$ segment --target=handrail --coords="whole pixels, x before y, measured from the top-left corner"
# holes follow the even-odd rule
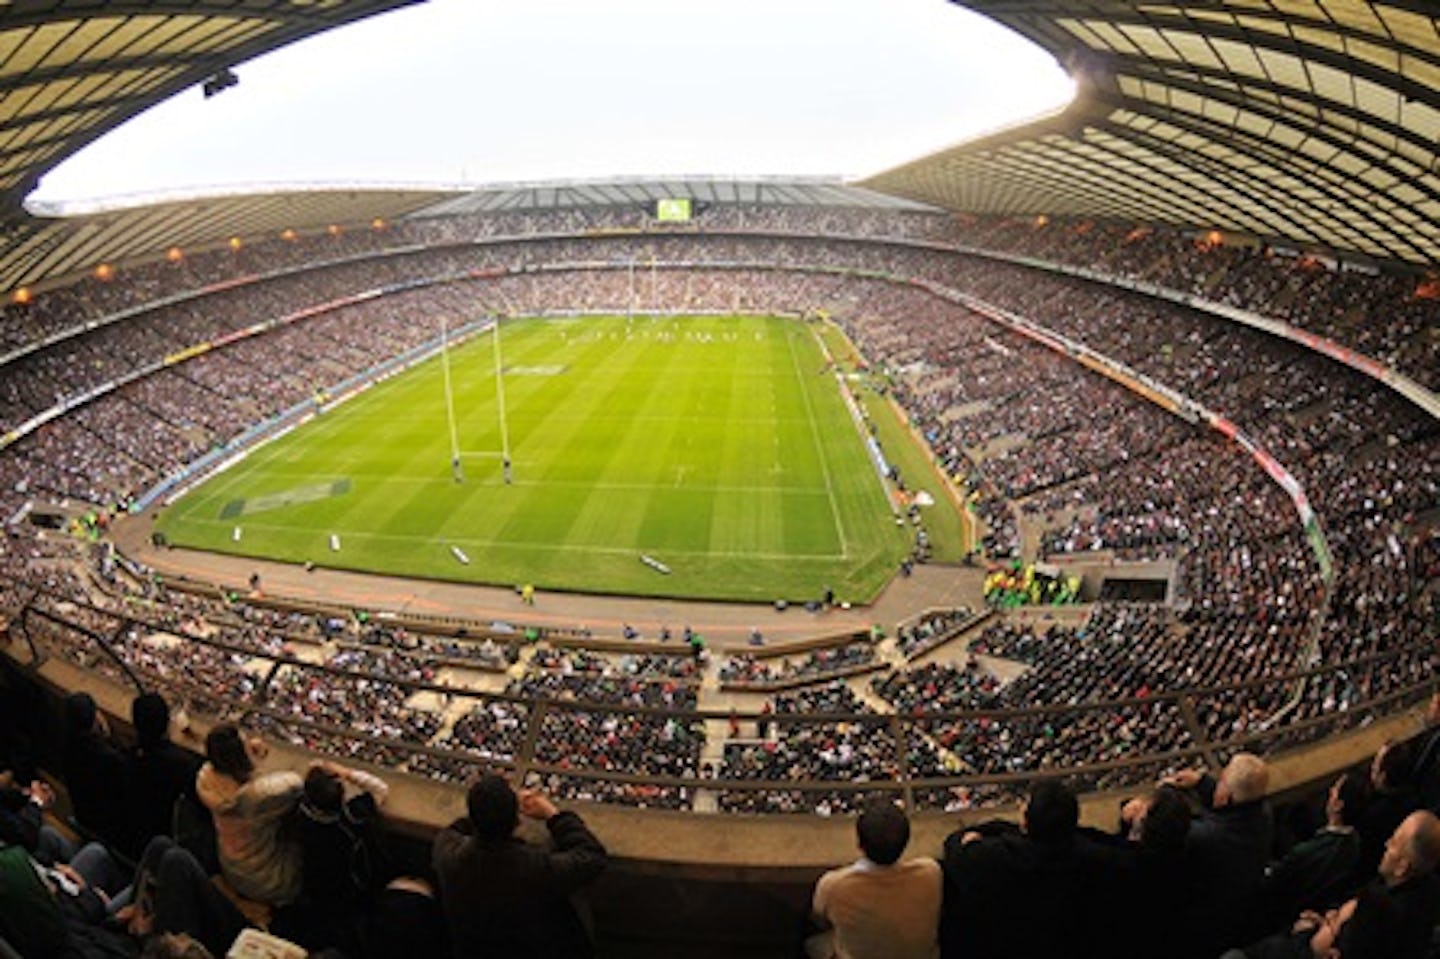
[[[1176,702],[1185,695],[1203,700],[1224,692],[1241,691],[1313,678],[1333,672],[1353,670],[1391,659],[1413,650],[1430,648],[1431,642],[1423,638],[1410,646],[1350,659],[1340,663],[1283,672],[1232,683],[1206,686],[1178,686],[1149,695],[1080,703],[941,711],[922,710],[899,714],[917,722],[956,722],[981,719],[1001,719],[1141,707]],[[286,666],[332,674],[342,678],[385,682],[417,692],[431,692],[467,698],[525,704],[534,699],[513,694],[481,691],[310,662],[284,652],[274,653],[216,638],[183,635],[187,641]],[[874,722],[888,714],[827,712],[798,713],[753,711],[741,712],[725,709],[689,710],[578,699],[552,703],[555,707],[578,712],[605,712],[703,719],[761,719],[782,724],[809,722]],[[37,597],[56,596],[75,607],[154,632],[175,634],[174,626],[126,613],[119,613],[31,583]],[[62,625],[75,625],[48,611],[43,611],[44,617]],[[94,631],[76,626],[92,637]]]
[[[112,660],[138,692],[144,692],[144,687],[131,667],[114,648],[113,641],[126,627],[127,623],[122,621],[115,631],[107,638],[80,624],[68,621],[46,610],[28,604],[21,613],[22,621],[32,615],[49,621],[59,627],[76,631],[94,641],[101,651]],[[32,652],[36,648],[31,637]]]
[[[1221,686],[1172,690],[1150,697],[1013,709],[908,712],[894,714],[739,712],[720,710],[687,710],[584,701],[552,701],[500,693],[489,693],[310,663],[282,654],[269,654],[212,638],[188,637],[193,642],[270,661],[273,673],[286,666],[323,672],[341,678],[390,683],[414,691],[432,691],[479,701],[502,701],[526,707],[524,741],[510,760],[401,740],[384,740],[384,747],[444,761],[513,768],[517,771],[656,787],[746,792],[780,790],[808,793],[827,792],[902,791],[910,795],[921,790],[1023,784],[1046,778],[1099,779],[1125,769],[1173,764],[1274,739],[1304,737],[1307,732],[1420,700],[1438,685],[1434,678],[1410,684],[1340,712],[1316,716],[1279,728],[1258,729],[1222,741],[1198,739],[1179,748],[1084,765],[1006,773],[975,773],[946,777],[914,777],[905,747],[909,733],[935,724],[987,719],[1038,719],[1047,716],[1180,703],[1183,697],[1200,697],[1356,669],[1393,659],[1429,644],[1423,643],[1327,666]],[[840,723],[890,727],[896,746],[893,779],[783,781],[652,775],[535,762],[533,750],[546,715],[597,712],[684,719],[692,723],[713,719],[760,719],[777,726]],[[66,596],[64,601],[115,620],[118,626],[107,636],[34,603],[53,594],[45,587],[30,587],[35,590],[16,618],[20,623],[32,615],[62,628],[73,629],[99,645],[137,690],[146,689],[146,679],[203,696],[214,693],[182,676],[167,676],[142,667],[133,669],[113,646],[124,630],[151,628],[167,632],[141,618],[115,613]],[[250,715],[344,739],[373,742],[372,737],[335,724],[294,715],[259,701],[232,704],[240,716]]]

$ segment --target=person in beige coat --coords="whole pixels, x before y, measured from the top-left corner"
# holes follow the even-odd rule
[[[900,859],[909,840],[910,828],[905,812],[888,798],[868,802],[855,823],[861,860],[826,873],[816,883],[812,903],[813,919],[830,929],[806,941],[806,951],[810,959],[937,959],[939,952],[937,934],[942,898],[942,873],[938,861],[928,858]]]
[[[276,906],[293,902],[301,892],[302,866],[299,846],[286,835],[285,823],[297,807],[303,793],[303,779],[290,770],[258,774],[255,765],[266,755],[263,743],[257,739],[245,740],[233,723],[216,726],[206,738],[207,761],[197,775],[196,794],[213,815],[217,838],[217,847],[222,873],[233,890],[243,897]]]

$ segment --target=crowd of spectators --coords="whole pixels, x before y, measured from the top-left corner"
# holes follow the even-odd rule
[[[909,661],[943,645],[954,638],[975,620],[975,613],[967,605],[953,608],[927,611],[911,621],[902,623],[897,626],[896,644],[899,652]]]
[[[608,853],[575,811],[561,812],[541,783],[587,799],[673,807],[664,787],[537,770],[518,788],[490,767],[468,775],[464,814],[437,834],[422,876],[390,854],[384,811],[392,786],[370,770],[317,758],[299,771],[274,762],[264,742],[225,722],[210,728],[200,757],[169,738],[186,730],[161,696],[147,692],[132,702],[133,745],[116,737],[90,696],[78,692],[66,697],[61,777],[77,821],[92,841],[81,848],[52,826],[56,792],[0,751],[0,909],[0,936],[25,955],[213,958],[257,924],[309,954],[378,959],[412,950],[428,955],[485,945],[552,955],[594,956],[596,945],[574,897],[603,871]],[[727,749],[725,769],[776,782],[815,775],[786,754],[794,739],[816,737],[840,789],[724,791],[724,774],[712,783],[726,808],[855,813],[860,862],[827,872],[816,885],[812,917],[826,934],[806,942],[812,954],[949,956],[1006,955],[1147,956],[1168,933],[1164,952],[1185,959],[1260,959],[1306,955],[1428,959],[1440,917],[1440,775],[1440,692],[1425,708],[1425,726],[1413,741],[1383,744],[1369,764],[1342,772],[1330,787],[1318,818],[1307,804],[1274,805],[1270,765],[1252,752],[1232,751],[1222,768],[1183,764],[1149,774],[1117,808],[1112,830],[1081,826],[1076,789],[1096,785],[1094,778],[1045,779],[953,792],[953,808],[965,808],[987,790],[1020,795],[1018,820],[968,818],[926,855],[900,863],[910,836],[907,815],[891,796],[866,794],[873,763],[856,761],[880,734],[881,715],[805,732],[773,731],[771,750]],[[773,701],[776,727],[811,726],[810,714],[860,707],[849,687],[833,684]],[[544,822],[551,843],[534,846],[517,833],[522,817]],[[994,642],[1015,657],[1036,657],[1038,641],[998,636]],[[192,827],[176,828],[156,812],[193,808]]]
[[[1432,421],[1393,394],[1296,346],[1176,305],[980,257],[879,241],[887,236],[963,241],[1078,262],[1107,243],[1109,270],[1331,328],[1307,303],[1347,313],[1332,329],[1374,337],[1385,357],[1429,357],[1406,326],[1433,315],[1434,302],[1405,293],[1402,280],[1299,267],[1285,258],[1195,248],[1171,236],[967,224],[927,215],[720,209],[707,212],[705,231],[601,237],[544,237],[599,225],[630,225],[624,216],[578,212],[427,221],[338,241],[321,256],[292,244],[153,267],[44,294],[14,311],[29,340],[226,278],[273,273],[268,279],[149,308],[9,361],[0,380],[0,422],[8,426],[187,347],[378,286],[426,277],[443,281],[323,313],[146,374],[23,437],[0,453],[0,507],[8,518],[24,500],[52,495],[101,504],[124,502],[205,451],[346,377],[434,338],[437,314],[462,322],[490,309],[513,314],[573,309],[830,311],[969,497],[990,556],[1018,555],[1024,530],[1035,531],[1041,555],[1064,559],[1094,554],[1177,561],[1178,610],[1101,605],[1086,626],[1049,643],[1006,637],[1027,628],[1001,622],[975,648],[1027,664],[1019,678],[996,688],[960,669],[942,683],[887,677],[883,693],[904,713],[1139,699],[1181,689],[1255,683],[1210,697],[1196,716],[1206,738],[1246,738],[1337,711],[1361,722],[1375,701],[1424,679],[1434,667],[1435,533],[1416,520],[1440,502],[1440,435]],[[125,665],[205,706],[256,697],[265,669],[298,629],[242,603],[196,610],[173,591],[147,598],[153,630],[121,625],[126,609],[56,604],[53,617],[116,639]],[[941,747],[928,769],[981,772],[1091,763],[1194,745],[1166,703],[1162,700],[1036,720],[938,721],[915,734],[914,749]],[[302,663],[286,663],[263,689],[264,722],[290,739],[320,742],[299,720],[331,724],[358,707],[369,720],[363,734],[426,744],[445,727],[435,711],[410,705],[411,683],[433,680],[438,647],[420,651],[340,650],[331,663],[374,676],[336,679]],[[1317,512],[1335,573],[1327,598],[1322,566],[1279,487],[1240,448],[1167,415],[1059,354],[921,289],[838,273],[858,269],[924,279],[972,294],[1113,358],[1227,416],[1296,476]],[[557,705],[542,720],[537,762],[660,775],[693,775],[703,734],[693,723],[645,713],[605,713]],[[508,690],[518,697],[685,710],[695,708],[694,662],[682,656],[630,660],[547,652]],[[528,717],[519,705],[486,701],[432,745],[512,756]],[[833,770],[839,755],[881,777],[889,752],[853,754],[820,734],[787,744],[772,768]],[[22,536],[5,537],[6,571],[100,604],[100,598],[36,558]],[[79,630],[49,619],[39,627],[84,663],[118,678],[122,668]],[[470,271],[550,263],[576,268],[457,279]],[[727,229],[849,235],[852,239],[729,236]],[[834,663],[783,666],[779,678],[823,678]],[[1398,305],[1396,324],[1356,324],[1363,310]],[[432,249],[377,257],[369,254],[420,238]],[[624,739],[662,744],[651,758],[625,747]],[[411,768],[459,763],[418,753]],[[240,651],[176,641],[211,637]],[[509,664],[491,649],[475,656],[490,666]],[[1290,674],[1318,667],[1322,674],[1301,682]],[[477,239],[543,237],[474,246]]]
[[[839,646],[815,650],[796,657],[761,659],[751,654],[740,653],[729,655],[721,665],[719,676],[722,683],[728,686],[773,686],[779,684],[806,683],[824,680],[839,674],[846,674],[875,662],[875,647],[870,641],[858,641]]]
[[[887,719],[866,706],[842,681],[832,682],[776,695],[771,702],[772,714],[792,719],[761,721],[760,735],[753,739],[731,739],[724,744],[723,761],[716,772],[717,786],[729,779],[781,783],[804,779],[848,783],[894,779],[899,767],[899,752]],[[867,794],[862,790],[807,791],[778,788],[759,790],[720,790],[718,800],[721,809],[734,812],[841,812],[859,808]],[[827,713],[856,715],[854,720],[818,720],[804,717]]]
[[[660,710],[693,711],[699,703],[692,660],[664,655],[607,657],[585,650],[537,650],[526,674],[506,687],[508,694],[549,704],[538,730],[534,752],[535,763],[562,771],[547,774],[544,787],[567,796],[569,787],[612,801],[638,805],[687,808],[692,798],[690,788],[681,786],[635,787],[631,784],[568,775],[562,770],[585,769],[659,777],[696,777],[705,736],[704,723],[695,718],[664,712],[631,712],[619,707],[649,707]],[[578,701],[614,705],[612,710],[587,709],[570,704]]]

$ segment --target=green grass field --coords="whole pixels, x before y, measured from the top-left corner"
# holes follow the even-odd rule
[[[809,325],[776,317],[594,318],[506,320],[502,329],[504,399],[514,482],[503,482],[493,337],[488,333],[450,352],[450,368],[465,482],[453,480],[441,362],[437,358],[371,389],[249,456],[184,496],[163,513],[157,526],[175,545],[321,565],[442,579],[597,592],[754,600],[808,600],[830,585],[842,599],[868,600],[884,585],[907,550],[909,531],[896,528],[881,484]],[[672,569],[667,576],[641,563],[646,553]]]

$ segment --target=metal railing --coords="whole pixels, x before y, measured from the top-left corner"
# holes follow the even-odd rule
[[[522,777],[560,777],[578,782],[632,788],[643,804],[646,792],[669,791],[687,807],[705,790],[719,797],[721,808],[734,796],[762,802],[774,795],[853,797],[879,792],[898,794],[917,808],[1009,801],[1038,779],[1065,778],[1084,791],[1145,782],[1170,769],[1248,749],[1273,753],[1330,736],[1422,702],[1436,687],[1433,666],[1439,653],[1427,642],[1321,667],[1215,686],[1173,689],[1145,697],[1030,707],[896,713],[803,713],[672,708],[631,703],[528,697],[334,667],[213,637],[184,636],[181,642],[247,660],[246,675],[263,673],[248,696],[233,698],[179,671],[169,674],[125,655],[130,643],[155,634],[178,635],[173,626],[127,611],[110,610],[40,586],[13,583],[1,596],[20,607],[1,610],[24,637],[36,668],[50,655],[93,649],[94,662],[136,693],[157,688],[189,704],[217,703],[214,718],[234,719],[321,752],[335,752],[456,782],[483,768],[507,768]],[[392,711],[419,692],[439,695],[444,703],[504,704],[520,722],[513,735],[463,748],[396,736],[380,737],[364,724],[374,718],[327,707],[308,717],[277,695],[275,680],[285,670],[323,675],[326,689],[348,689],[347,684],[385,684],[404,692]],[[1044,767],[1003,768],[1016,760],[955,775],[936,775],[933,766],[912,759],[918,744],[933,743],[936,733],[954,733],[958,742],[974,745],[977,731],[1074,729],[1088,716],[1131,717],[1150,727],[1155,711],[1170,712],[1168,746],[1107,759]],[[836,778],[727,778],[722,769],[702,770],[699,727],[710,721],[764,724],[769,735],[731,743],[785,742],[789,734],[810,726],[827,732],[869,729],[862,741],[882,743],[858,770],[836,769]],[[1343,710],[1297,718],[1283,726],[1254,728],[1226,739],[1210,739],[1196,713],[1223,695],[1244,699],[1268,686],[1287,695],[1297,682],[1358,674],[1389,675],[1416,655],[1430,665],[1410,667],[1426,678],[1401,684]],[[658,774],[616,763],[596,765],[564,749],[565,739],[546,738],[555,732],[582,735],[598,717],[622,717],[652,734],[669,723],[685,731],[697,748],[671,757],[682,774]]]

